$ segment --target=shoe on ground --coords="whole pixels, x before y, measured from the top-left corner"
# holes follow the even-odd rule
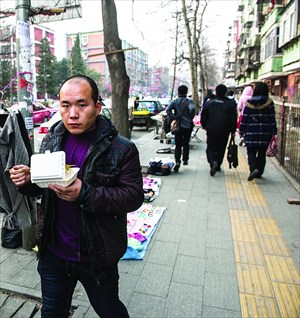
[[[248,178],[248,181],[252,181],[252,180],[260,175],[259,170],[255,169],[250,173],[250,174]]]
[[[188,165],[188,161],[183,161],[183,165]]]
[[[216,169],[217,172],[220,172],[221,171],[221,167],[219,165]]]
[[[174,167],[174,171],[177,172],[178,172],[178,171],[180,167],[180,163],[176,163]]]
[[[214,176],[216,173],[218,165],[217,162],[213,162],[211,166],[210,173],[211,176]]]

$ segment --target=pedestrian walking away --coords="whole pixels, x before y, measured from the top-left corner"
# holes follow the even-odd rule
[[[175,136],[175,162],[174,171],[178,172],[182,160],[184,165],[188,165],[189,155],[189,144],[193,127],[193,119],[195,114],[195,110],[194,103],[192,99],[187,98],[188,87],[184,85],[178,86],[178,98],[171,101],[166,111],[168,116],[174,115],[176,119],[179,119],[179,132]]]
[[[249,85],[244,88],[242,93],[239,99],[237,107],[239,113],[237,126],[238,130],[240,128],[240,124],[242,117],[243,111],[245,107],[247,100],[251,98],[253,94],[253,90],[252,86]],[[240,145],[243,145],[243,138],[240,142]]]
[[[277,128],[275,116],[275,110],[273,101],[269,96],[269,90],[267,84],[263,83],[257,83],[254,90],[252,98],[249,98],[244,109],[239,132],[244,141],[247,148],[248,161],[250,173],[247,181],[251,181],[255,178],[259,178],[263,175],[266,163],[266,151],[271,138],[277,134]]]
[[[216,87],[216,97],[204,105],[201,114],[201,126],[206,130],[207,140],[207,148],[206,150],[207,160],[210,165],[210,175],[214,176],[218,170],[220,172],[230,132],[233,138],[235,135],[237,120],[237,110],[235,101],[226,97],[227,87],[221,84]]]
[[[41,277],[42,305],[42,317],[68,317],[73,294],[77,281],[81,282],[87,293],[90,302],[96,313],[101,317],[129,317],[126,307],[119,298],[118,283],[118,262],[127,250],[127,213],[138,209],[143,202],[144,196],[142,175],[138,151],[134,143],[119,135],[117,130],[110,120],[100,114],[101,106],[97,85],[91,78],[83,75],[76,75],[66,80],[62,85],[59,92],[61,121],[52,126],[42,143],[40,152],[44,154],[47,149],[52,152],[64,151],[66,155],[66,163],[80,168],[77,178],[68,188],[53,183],[43,190],[31,182],[30,167],[23,165],[14,166],[10,171],[11,179],[21,192],[28,195],[42,197],[41,204],[37,218],[38,271]]]

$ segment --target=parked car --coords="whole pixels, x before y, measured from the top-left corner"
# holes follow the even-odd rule
[[[153,100],[147,99],[148,100],[144,99],[140,101],[137,109],[138,111],[145,110],[149,110],[150,114],[150,116],[153,116],[164,110],[163,106],[161,104],[158,100],[154,99]]]
[[[171,97],[167,97],[163,98],[158,98],[159,101],[162,105],[164,109],[166,109],[171,101]]]
[[[33,102],[32,105],[32,110],[33,124],[36,125],[41,123],[46,122],[51,118],[51,110],[42,104],[38,102]],[[9,111],[18,111],[22,108],[21,103],[19,104],[15,104],[8,108]],[[25,105],[26,107],[26,102]]]
[[[60,107],[60,103],[61,102],[57,101],[55,102],[51,105],[49,105],[49,108],[51,112],[51,119],[58,110],[59,112]]]
[[[42,104],[40,103],[34,103],[32,104],[33,108],[33,121],[34,125],[41,123],[46,122],[51,118],[51,110]]]

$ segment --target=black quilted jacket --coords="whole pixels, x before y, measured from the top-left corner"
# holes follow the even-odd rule
[[[112,123],[100,114],[97,120],[96,141],[91,145],[82,168],[82,186],[80,195],[75,204],[79,212],[81,237],[84,241],[95,277],[101,277],[102,268],[117,262],[125,253],[127,246],[127,213],[135,210],[140,207],[144,199],[143,183],[138,151],[134,143],[119,135]],[[56,196],[54,192],[48,189],[41,189],[32,183],[23,187],[22,192],[31,195],[42,195],[41,206],[38,213],[37,228],[37,242],[39,249],[39,258],[43,255],[47,243],[54,239],[53,235],[54,231],[56,210]],[[62,122],[55,125],[44,139],[41,146],[42,154],[45,150],[56,151],[62,150],[66,130]]]

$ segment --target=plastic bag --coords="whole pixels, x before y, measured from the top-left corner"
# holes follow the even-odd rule
[[[267,149],[266,154],[269,157],[274,157],[277,153],[278,152],[277,139],[275,135],[273,136],[272,137],[270,141]]]
[[[14,249],[19,247],[22,246],[22,231],[20,228],[10,229],[6,228],[8,227],[3,227],[1,233],[1,243],[3,247]]]
[[[179,121],[180,120],[176,119],[172,121],[171,124],[171,133],[174,135],[178,134],[179,130],[179,125],[180,127]]]
[[[227,154],[227,159],[229,163],[229,167],[231,170],[232,166],[235,168],[238,166],[238,146],[235,144],[234,137],[231,137],[229,145],[227,149],[228,149]]]

